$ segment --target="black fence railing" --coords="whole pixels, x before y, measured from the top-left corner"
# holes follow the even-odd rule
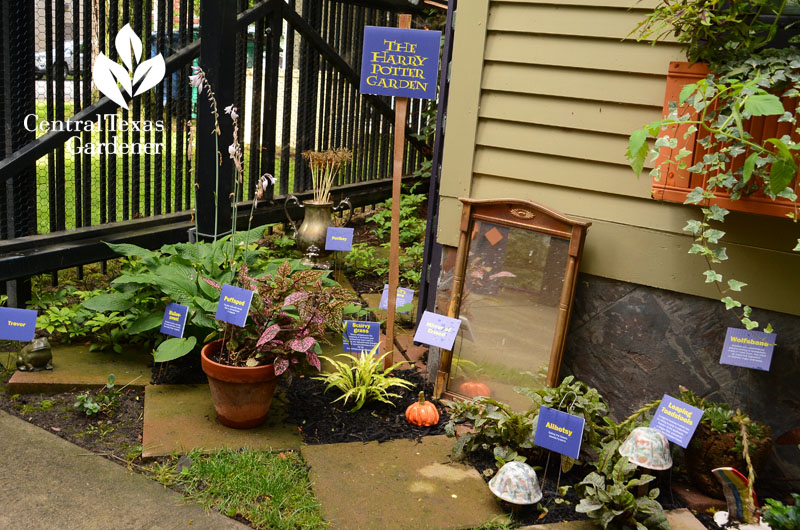
[[[353,162],[340,174],[335,195],[349,194],[355,206],[377,203],[391,194],[383,179],[391,174],[393,114],[390,99],[358,93],[363,26],[396,24],[395,2],[366,2],[335,0],[241,0],[201,4],[200,0],[37,0],[33,2],[3,2],[0,47],[0,275],[0,292],[5,282],[44,272],[53,272],[113,257],[102,241],[128,241],[152,247],[185,239],[192,212],[207,220],[214,205],[199,192],[213,167],[196,156],[208,146],[202,122],[211,115],[189,82],[192,64],[201,64],[212,80],[220,78],[220,105],[236,104],[240,118],[239,140],[244,147],[245,182],[239,200],[251,201],[257,179],[265,172],[278,177],[272,204],[259,209],[255,222],[281,222],[280,196],[293,192],[302,196],[311,187],[310,174],[302,158],[302,151],[344,147],[353,150]],[[111,100],[96,87],[98,56],[123,68],[130,48],[136,57],[138,45],[141,55],[132,61],[134,94],[137,87],[137,65],[159,53],[166,60],[163,80],[134,97],[126,96],[127,110]],[[412,174],[430,154],[430,148],[410,134],[404,155],[406,174]],[[412,104],[407,133],[417,133],[429,118],[428,103]],[[222,181],[232,174],[227,154],[230,127],[225,125],[220,143]],[[227,21],[200,24],[203,9],[220,10]],[[10,300],[25,301],[24,281]],[[119,45],[119,36],[127,25],[132,29]],[[228,195],[220,193],[220,206]]]

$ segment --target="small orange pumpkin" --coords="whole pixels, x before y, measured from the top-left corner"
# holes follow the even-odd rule
[[[405,415],[408,422],[414,425],[421,426],[431,426],[436,425],[439,421],[439,414],[435,405],[431,402],[425,401],[424,392],[419,392],[419,401],[411,404],[406,410]]]
[[[469,397],[487,396],[491,396],[491,390],[486,384],[479,382],[472,381],[468,381],[463,383],[459,386],[459,393]]]

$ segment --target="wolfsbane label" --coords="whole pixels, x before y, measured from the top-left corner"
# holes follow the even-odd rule
[[[162,132],[166,129],[163,120],[152,121],[148,120],[138,121],[121,119],[117,114],[108,114],[98,115],[94,120],[68,120],[42,121],[37,123],[37,114],[30,114],[25,117],[23,125],[27,131],[44,133],[51,132],[87,132],[92,133],[105,131],[122,133],[133,132]],[[67,140],[69,154],[162,154],[163,143],[133,143],[119,142],[115,135],[109,142],[92,143],[88,142],[84,144],[80,136],[76,135]]]

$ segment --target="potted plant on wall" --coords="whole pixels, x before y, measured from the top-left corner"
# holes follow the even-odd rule
[[[719,289],[721,300],[729,310],[736,310],[744,327],[755,330],[760,324],[752,318],[752,309],[736,299],[736,293],[748,284],[735,278],[724,277],[717,269],[719,264],[728,259],[722,227],[731,209],[784,216],[797,221],[799,135],[796,131],[800,97],[800,52],[791,45],[783,50],[765,49],[778,30],[785,27],[782,17],[787,1],[748,0],[721,3],[713,0],[662,0],[639,27],[639,38],[660,39],[671,33],[687,46],[687,57],[692,61],[708,61],[709,71],[698,70],[693,77],[684,72],[680,81],[668,86],[664,118],[644,126],[631,135],[627,155],[636,174],[641,174],[648,156],[652,155],[655,162],[653,171],[653,197],[700,206],[701,219],[689,219],[684,230],[695,238],[688,253],[702,255],[708,266],[703,278]],[[800,251],[799,240],[793,251]],[[648,138],[656,139],[651,147]]]

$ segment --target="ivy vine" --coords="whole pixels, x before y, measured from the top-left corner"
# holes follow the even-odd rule
[[[784,198],[794,204],[794,211],[786,215],[797,223],[798,178],[796,179],[800,149],[800,130],[797,126],[798,103],[800,99],[800,53],[795,49],[763,51],[743,61],[730,62],[717,68],[715,73],[697,82],[684,86],[677,102],[671,102],[669,116],[642,127],[630,136],[627,156],[635,173],[640,176],[648,155],[657,158],[662,147],[668,147],[673,154],[680,143],[674,132],[679,126],[684,139],[697,132],[697,142],[704,150],[703,158],[690,167],[686,167],[692,151],[684,146],[673,156],[661,161],[650,173],[656,182],[670,165],[702,175],[703,183],[688,194],[684,204],[701,205],[702,220],[690,219],[683,230],[695,237],[689,253],[703,256],[709,267],[703,274],[707,283],[713,283],[722,295],[721,300],[728,310],[736,310],[743,325],[749,330],[757,328],[760,324],[751,318],[753,309],[733,297],[748,284],[733,278],[724,278],[715,266],[728,259],[727,248],[722,244],[725,233],[721,228],[729,211],[711,202],[721,192],[735,201],[761,191],[772,199]],[[747,120],[755,116],[778,116],[778,121],[791,124],[792,133],[778,138],[755,139],[746,128]],[[800,238],[793,250],[800,253]],[[651,147],[647,140],[651,138],[655,139]],[[763,329],[772,332],[771,324]],[[744,163],[734,163],[744,157]]]

